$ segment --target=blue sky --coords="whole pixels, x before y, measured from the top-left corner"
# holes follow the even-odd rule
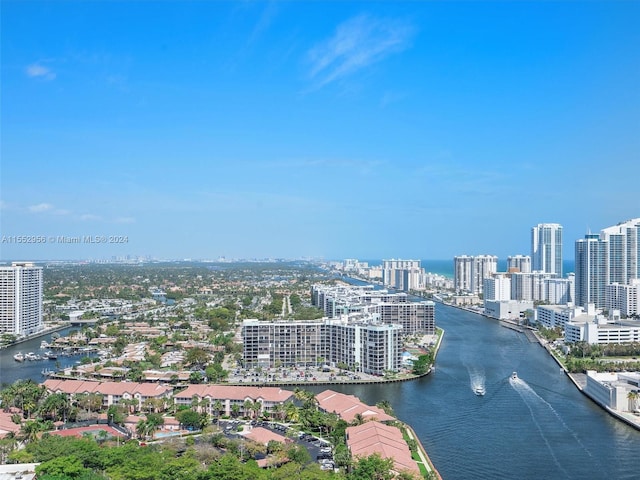
[[[640,2],[216,2],[34,2],[1,2],[1,234],[46,236],[127,235],[125,245],[1,244],[1,259],[46,259],[101,258],[129,254],[171,258],[264,257],[449,258],[461,254],[528,254],[531,226],[549,221],[564,224],[565,257],[573,258],[573,242],[587,233],[640,215]]]

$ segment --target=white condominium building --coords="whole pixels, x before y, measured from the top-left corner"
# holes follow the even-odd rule
[[[511,298],[515,300],[544,301],[554,304],[565,304],[574,302],[574,275],[570,274],[566,279],[557,278],[555,274],[540,272],[535,272],[525,273],[515,272],[510,274],[511,280]]]
[[[606,286],[606,307],[608,311],[619,310],[623,317],[631,317],[640,315],[639,299],[640,295],[640,279],[632,279],[629,284],[625,284],[613,283]]]
[[[600,309],[605,306],[605,292],[609,274],[608,249],[608,241],[601,239],[599,235],[595,234],[587,234],[584,239],[577,240],[575,244],[576,304],[582,306],[593,304]]]
[[[550,278],[544,280],[545,298],[543,299],[547,301],[551,304],[561,305],[571,303],[575,303],[575,274],[571,273],[567,278]]]
[[[608,283],[613,283],[628,284],[630,280],[640,278],[640,218],[636,218],[620,223],[617,225],[603,229],[600,234],[601,239],[608,242],[608,260],[609,264],[608,275]]]
[[[391,259],[382,261],[382,277],[383,285],[399,290],[404,291],[416,290],[420,289],[421,277],[425,273],[420,260],[413,260]]]
[[[483,282],[485,278],[490,278],[492,274],[497,273],[497,256],[488,255],[472,256],[454,256],[454,289],[458,292],[465,292],[475,294],[483,293]]]
[[[532,229],[532,240],[531,244],[533,267],[533,271],[541,271],[548,273],[556,274],[557,276],[562,277],[562,263],[563,259],[562,252],[562,234],[563,228],[560,224],[554,223],[537,224]]]
[[[505,274],[494,274],[492,277],[484,279],[484,290],[483,297],[485,301],[491,301],[498,300],[496,301],[511,300],[511,279]]]
[[[270,368],[277,367],[313,366],[346,364],[352,370],[383,376],[386,370],[398,371],[401,367],[402,347],[401,336],[402,326],[382,324],[376,316],[352,314],[339,319],[328,319],[290,322],[286,321],[269,322],[256,320],[244,320],[242,326],[243,350],[243,361],[245,366]]]
[[[27,335],[35,333],[43,329],[42,316],[43,318],[42,305],[43,283],[42,268],[27,262],[13,262],[11,266],[0,267],[0,333],[6,333],[18,335]]]
[[[427,301],[412,302],[405,293],[390,293],[386,290],[376,290],[371,286],[339,286],[313,285],[311,293],[312,299],[312,305],[322,309],[328,318],[338,318],[344,315],[356,313],[377,315],[381,322],[385,324],[395,324],[403,326],[402,335],[411,335],[415,333],[435,334],[435,302]]]
[[[531,273],[531,257],[522,255],[516,255],[514,256],[509,256],[507,260],[507,272],[511,272],[516,273],[516,272],[525,273]]]
[[[454,257],[454,290],[457,292],[471,292],[472,290],[473,257],[464,255]]]
[[[497,265],[498,257],[490,255],[482,255],[478,256],[475,256],[473,260],[472,281],[472,293],[482,293],[483,289],[483,282],[485,278],[489,278],[497,272]]]
[[[576,302],[581,305],[593,303],[598,307],[604,307],[608,304],[616,301],[606,299],[608,285],[616,283],[622,285],[630,285],[632,280],[640,278],[640,218],[635,218],[601,230],[600,234],[587,234],[584,239],[576,240]]]

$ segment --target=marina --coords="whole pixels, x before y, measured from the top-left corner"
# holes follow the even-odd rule
[[[64,336],[76,328],[70,326],[57,332],[50,332],[46,334],[44,339],[40,336],[17,343],[0,350],[0,384],[13,382],[19,379],[31,379],[36,382],[41,382],[47,379],[45,375],[49,375],[60,369],[77,365],[84,356],[94,357],[97,353],[97,349],[77,348],[64,347],[55,349],[51,336]]]

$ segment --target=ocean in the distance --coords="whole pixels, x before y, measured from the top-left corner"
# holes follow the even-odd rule
[[[451,278],[454,276],[454,263],[453,259],[447,259],[445,260],[421,260],[421,266],[428,272],[445,276]],[[575,264],[574,260],[563,260],[563,276],[564,276],[575,271]],[[498,259],[498,271],[505,272],[507,267],[507,259]],[[382,264],[382,260],[361,260],[368,262],[370,266],[377,266]]]

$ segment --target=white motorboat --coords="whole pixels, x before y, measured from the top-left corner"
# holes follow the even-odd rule
[[[485,395],[486,391],[485,387],[482,385],[475,387],[474,392],[477,396],[481,396]]]
[[[517,372],[514,371],[511,376],[512,381],[513,380],[517,380],[518,378]]]
[[[25,358],[23,353],[19,352],[13,356],[14,360],[18,362],[24,362]]]

